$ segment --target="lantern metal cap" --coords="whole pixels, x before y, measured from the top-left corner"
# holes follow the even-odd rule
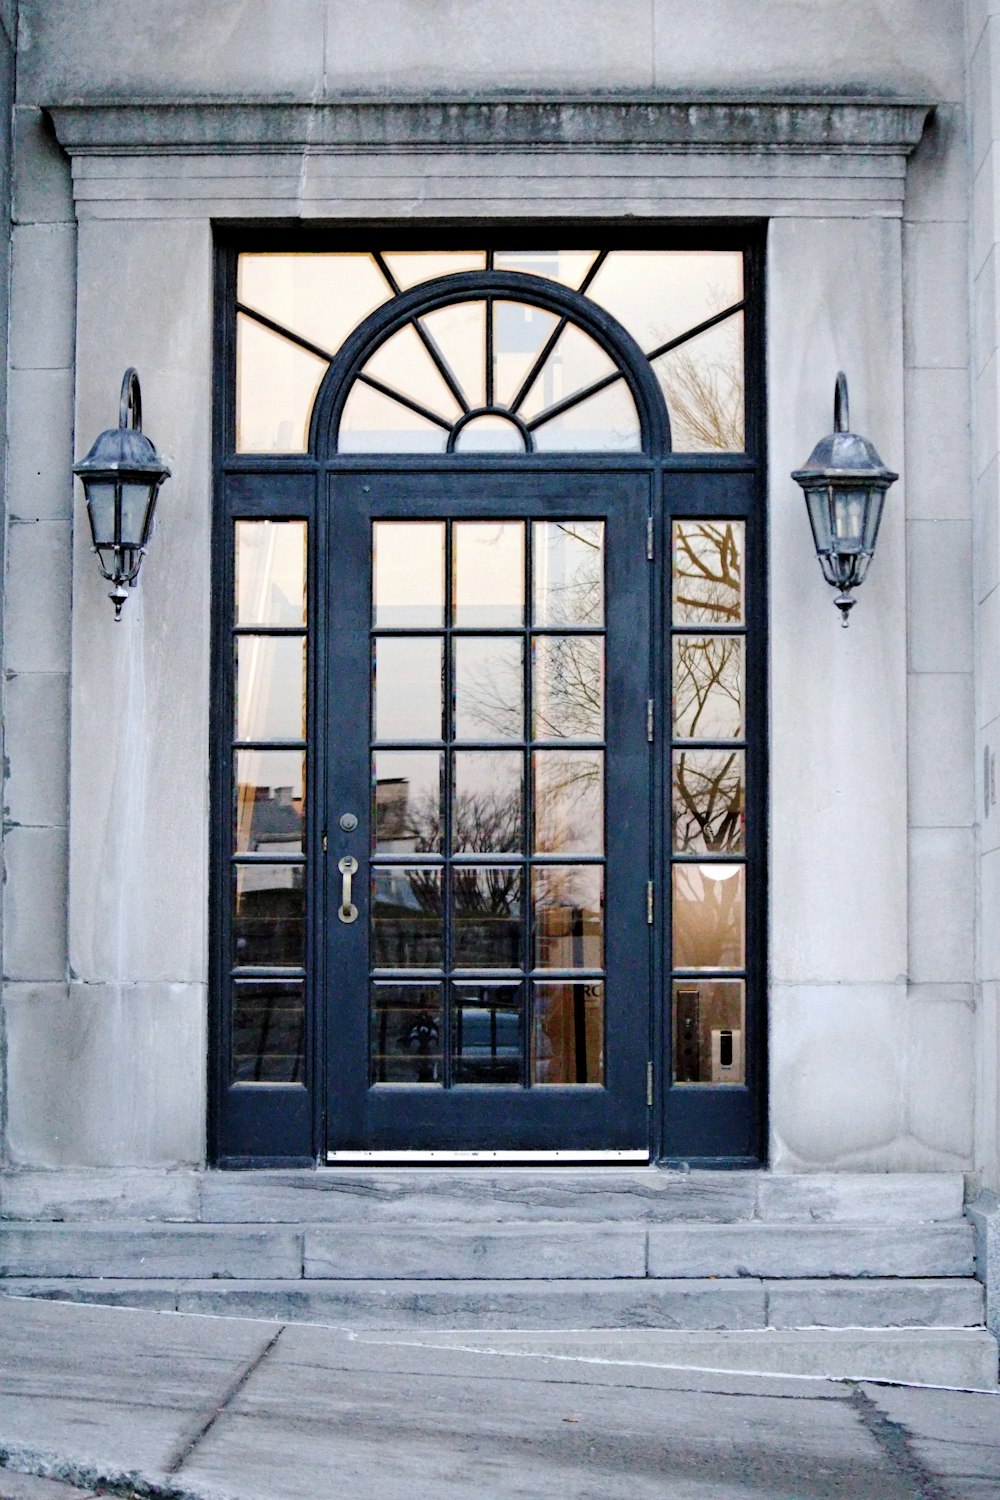
[[[153,444],[139,429],[119,427],[106,430],[100,434],[85,457],[73,466],[73,473],[85,479],[94,475],[127,474],[165,478],[170,476],[170,469],[163,461]]]
[[[802,486],[827,482],[854,482],[883,483],[887,487],[899,479],[899,475],[886,466],[872,443],[864,437],[849,430],[849,412],[846,375],[839,371],[835,391],[834,432],[821,439],[814,448],[804,467],[793,472],[791,477]]]
[[[85,457],[73,466],[73,472],[84,480],[93,476],[129,474],[162,479],[170,477],[170,471],[150,440],[142,433],[141,391],[137,373],[132,366],[125,371],[121,387],[118,428],[102,431]]]

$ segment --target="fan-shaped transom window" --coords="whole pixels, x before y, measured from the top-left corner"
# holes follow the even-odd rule
[[[579,294],[581,308],[593,306],[622,326],[643,352],[667,402],[674,452],[738,452],[744,449],[743,255],[741,251],[500,251],[247,253],[238,257],[236,435],[238,453],[307,452],[313,407],[324,378],[351,334],[373,313],[422,284],[460,273],[493,270],[526,274]],[[340,410],[336,447],[344,453],[503,453],[638,450],[642,444],[641,423],[625,371],[603,344],[565,312],[551,310],[530,297],[467,293],[452,301],[412,316],[387,336],[360,365]]]

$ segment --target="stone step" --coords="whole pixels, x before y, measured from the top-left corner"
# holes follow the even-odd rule
[[[950,1330],[980,1328],[984,1317],[983,1287],[971,1278],[836,1281],[820,1280],[778,1281],[748,1279],[496,1280],[227,1280],[26,1278],[2,1283],[5,1295],[229,1316],[257,1317],[379,1329],[672,1329],[917,1328]]]
[[[963,1277],[973,1273],[972,1226],[964,1220],[953,1223],[895,1225],[891,1234],[881,1225],[835,1224],[621,1224],[531,1223],[402,1225],[268,1226],[133,1223],[100,1224],[0,1223],[0,1277],[246,1278],[263,1279],[543,1279],[668,1278]]]
[[[0,1177],[0,1217],[7,1220],[96,1222],[117,1219],[220,1223],[410,1223],[531,1221],[616,1222],[809,1223],[862,1222],[896,1223],[947,1222],[962,1218],[963,1180],[961,1173],[893,1174],[835,1173],[787,1174],[666,1170],[655,1168],[325,1168],[262,1172],[159,1172],[134,1170],[10,1171]]]

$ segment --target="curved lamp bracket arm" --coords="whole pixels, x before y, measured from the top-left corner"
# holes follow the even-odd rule
[[[834,404],[834,426],[835,432],[849,432],[849,407],[847,378],[844,371],[839,371],[836,378]]]
[[[134,367],[129,367],[124,373],[121,390],[119,413],[119,428],[124,429],[129,427],[138,432],[142,432],[142,419],[141,392],[138,374]]]

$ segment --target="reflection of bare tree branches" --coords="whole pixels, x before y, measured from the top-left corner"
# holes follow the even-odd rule
[[[717,521],[686,521],[675,524],[673,554],[673,592],[675,623],[702,622],[739,623],[742,617],[742,523]]]
[[[736,853],[743,851],[743,807],[742,751],[689,751],[677,753],[674,768],[674,793],[672,805],[673,847],[676,852]]]
[[[742,734],[743,663],[741,638],[727,635],[713,636],[675,636],[673,667],[673,707],[675,734],[679,737],[698,739],[728,739],[738,737]]]
[[[534,720],[537,738],[600,739],[603,733],[603,641],[598,636],[564,636],[539,637],[535,644]]]
[[[514,661],[511,654],[504,655],[502,648],[498,651],[483,650],[457,667],[457,691],[460,707],[460,730],[462,739],[495,739],[503,741],[520,739],[523,733],[523,665],[519,648]],[[504,637],[491,639],[504,643]]]
[[[675,447],[679,450],[741,452],[745,447],[744,388],[742,367],[734,358],[702,359],[679,350],[673,357],[664,379]]]
[[[540,588],[536,577],[536,595],[538,599],[537,622],[542,624],[576,626],[603,624],[603,522],[549,522],[542,528],[536,528],[536,549],[541,536],[541,558],[536,557],[536,569],[540,562],[544,567],[544,585]]]
[[[743,319],[738,314],[655,362],[666,395],[674,450],[742,452],[745,447],[745,421],[743,345]],[[716,286],[707,298],[709,314],[719,313],[733,302],[729,291]]]

